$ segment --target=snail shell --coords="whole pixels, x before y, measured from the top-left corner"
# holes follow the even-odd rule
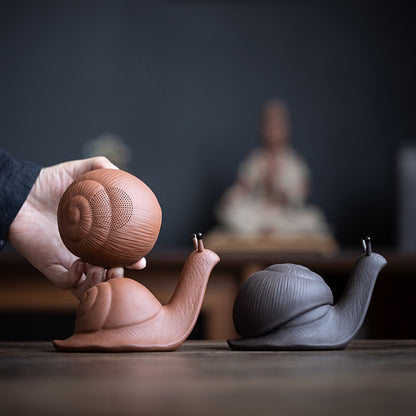
[[[160,206],[155,195],[146,184],[134,176],[122,170],[110,169],[97,169],[80,176],[68,187],[60,201],[57,214],[59,231],[65,246],[74,254],[89,263],[105,267],[127,266],[134,263],[147,254],[155,244],[160,230],[162,214]]]
[[[239,291],[235,300],[233,312],[234,325],[238,333],[244,337],[253,337],[267,332],[282,325],[306,312],[324,305],[333,304],[333,298],[332,291],[320,276],[304,266],[289,264],[276,264],[253,274],[244,282]]]
[[[140,324],[149,320],[156,316],[163,308],[161,304],[146,287],[131,279],[122,278],[124,279],[112,279],[106,282],[100,283],[92,287],[85,293],[77,311],[77,317],[76,321],[75,332],[84,332],[97,331],[105,329],[121,328]]]

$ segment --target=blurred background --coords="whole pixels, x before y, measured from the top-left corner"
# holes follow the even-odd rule
[[[377,243],[390,246],[398,244],[399,195],[397,157],[403,144],[412,145],[416,139],[415,25],[416,9],[412,1],[329,1],[307,0],[245,1],[108,1],[4,1],[0,2],[0,146],[19,158],[33,160],[45,166],[85,156],[95,138],[110,134],[119,139],[127,152],[126,169],[148,183],[158,197],[164,213],[161,233],[156,247],[189,246],[189,234],[196,230],[207,231],[214,225],[213,206],[227,187],[235,180],[238,164],[258,142],[257,133],[260,112],[265,100],[276,97],[285,101],[289,108],[293,131],[292,146],[305,157],[312,171],[312,201],[323,209],[339,243],[345,245],[355,244],[363,234],[370,234]]]
[[[195,231],[209,232],[215,225],[214,206],[229,186],[235,182],[239,164],[258,143],[259,118],[265,101],[277,97],[288,105],[292,127],[292,146],[308,162],[312,176],[311,203],[321,207],[341,248],[355,247],[357,251],[328,260],[293,258],[225,257],[210,280],[202,316],[208,324],[197,324],[195,336],[223,339],[232,335],[231,308],[237,287],[253,268],[267,266],[268,262],[299,261],[324,275],[339,294],[357,257],[359,237],[371,234],[375,247],[393,249],[389,264],[376,286],[365,337],[415,337],[416,327],[412,321],[415,289],[415,257],[396,257],[399,251],[416,252],[416,90],[415,71],[416,9],[414,1],[351,1],[287,0],[265,1],[134,1],[130,0],[48,1],[0,1],[0,9],[0,146],[20,159],[29,159],[46,166],[110,149],[119,165],[145,181],[155,191],[163,210],[162,230],[153,252],[190,247],[190,234]],[[26,262],[2,254],[0,323],[4,331],[2,339],[47,339],[67,337],[72,333],[76,302],[70,293],[54,288]],[[185,256],[181,254],[174,258],[153,256],[151,267],[139,278],[165,302],[170,297]]]

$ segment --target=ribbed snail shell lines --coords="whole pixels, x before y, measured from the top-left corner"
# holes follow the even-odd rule
[[[320,276],[304,267],[290,264],[275,265],[254,274],[242,285],[235,300],[233,314],[234,324],[238,333],[243,336],[256,336],[267,332],[281,325],[307,311],[324,304],[333,304],[332,292]]]
[[[112,230],[112,243],[115,250],[119,252],[126,251],[126,247],[141,247],[140,254],[142,256],[146,255],[152,248],[158,235],[161,223],[161,209],[156,197],[149,187],[141,180],[125,172],[108,169],[103,169],[100,174],[101,182],[105,185],[106,189],[111,189],[120,188],[119,191],[127,190],[124,195],[120,192],[114,194],[113,196],[118,198],[117,207],[113,208],[113,214],[116,217],[121,213],[123,218],[127,207],[125,196],[129,196],[133,209],[133,213],[129,220],[125,225],[129,225],[129,231],[124,233],[123,226],[119,226],[124,221],[112,220],[114,227]],[[92,170],[91,176],[95,173]]]
[[[58,209],[58,222],[60,230],[66,241],[73,242],[80,242],[87,237],[91,230],[94,221],[90,203],[90,199],[97,193],[97,190],[104,190],[103,186],[95,181],[89,180],[85,180],[75,184],[67,189],[60,202]]]
[[[90,263],[107,267],[124,266],[134,263],[150,251],[157,239],[161,223],[161,209],[156,197],[147,185],[134,176],[122,171],[111,169],[98,169],[84,174],[74,181],[63,195],[58,210],[58,224],[63,242],[72,253]]]
[[[156,198],[152,193],[146,192],[144,196],[135,200],[135,210],[141,214],[136,217],[136,221],[141,225],[136,229],[140,230],[140,240],[143,247],[147,247],[146,253],[152,248],[155,242],[155,230],[159,231],[161,223],[161,210]],[[133,242],[136,237],[127,235],[126,238],[131,238]]]
[[[106,242],[110,233],[125,226],[131,219],[134,207],[131,199],[126,192],[118,188],[112,187],[106,188],[97,182],[89,180],[85,180],[77,183],[70,187],[64,197],[61,208],[65,213],[63,221],[65,222],[65,238],[70,242],[79,243],[81,251],[87,242],[89,250],[92,247],[99,248],[103,246]],[[99,229],[99,232],[94,232],[93,228]]]

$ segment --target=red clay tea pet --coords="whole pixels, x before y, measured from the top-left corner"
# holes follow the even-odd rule
[[[193,328],[201,308],[210,273],[220,259],[215,253],[204,248],[201,235],[193,237],[195,249],[186,260],[173,295],[168,304],[164,306],[144,286],[132,279],[118,278],[97,284],[86,291],[77,310],[74,335],[67,339],[53,341],[55,348],[61,351],[171,351],[177,349],[187,337]],[[128,173],[118,170],[100,169],[88,173],[75,180],[64,194],[58,209],[58,224],[63,241],[69,250],[86,262],[106,267],[126,266],[135,262],[146,255],[152,248],[157,238],[161,223],[161,210],[158,202],[152,191],[141,181]]]

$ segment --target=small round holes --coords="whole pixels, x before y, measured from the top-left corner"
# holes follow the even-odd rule
[[[94,194],[90,200],[90,206],[94,225],[100,228],[111,230],[119,229],[128,223],[133,213],[133,204],[131,199],[127,193],[118,188],[104,188]]]

